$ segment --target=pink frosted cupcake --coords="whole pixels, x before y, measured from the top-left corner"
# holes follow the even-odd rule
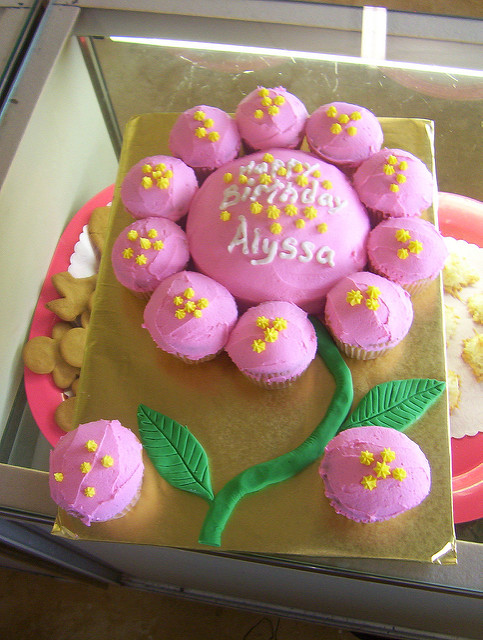
[[[102,522],[121,517],[129,511],[137,501],[140,494],[144,470],[142,458],[142,445],[132,431],[124,427],[116,420],[100,420],[93,422],[82,424],[76,429],[65,434],[50,454],[49,484],[52,498],[58,506],[79,519],[88,527],[93,522]]]
[[[399,285],[385,278],[369,272],[358,272],[342,279],[328,292],[325,309],[325,322],[340,350],[350,357],[363,360],[372,359],[382,355],[402,341],[410,329],[413,318],[413,310],[409,294]]]
[[[189,250],[185,233],[177,224],[167,219],[156,217],[151,217],[138,220],[127,227],[120,233],[114,243],[111,256],[113,269],[116,277],[121,284],[132,291],[149,298],[149,295],[163,279],[185,268],[189,259]]]
[[[353,104],[342,102],[333,102],[320,107],[308,118],[305,131],[308,144],[313,153],[324,160],[337,166],[346,173],[351,173],[367,158],[381,149],[383,138],[383,134],[381,126],[375,115],[367,109]]]
[[[144,158],[134,165],[128,172],[122,182],[120,193],[122,201],[127,211],[136,219],[157,216],[176,221],[186,214],[192,199],[198,188],[198,183],[194,171],[181,160],[170,156],[158,155]]]
[[[243,141],[247,151],[263,150],[277,147],[290,148],[298,148],[302,141],[308,113],[303,103],[295,96],[282,87],[271,88],[259,87],[243,98],[236,110],[235,119]]]
[[[431,485],[431,473],[428,461],[419,446],[405,435],[395,429],[376,426],[363,426],[348,429],[340,433],[328,443],[319,471],[324,483],[326,496],[337,513],[357,522],[368,523],[385,521],[419,505],[429,493]]]
[[[225,287],[208,277],[196,272],[182,271],[163,280],[153,293],[145,309],[143,327],[147,329],[158,347],[188,363],[197,363],[212,359],[223,349],[236,322],[238,313],[234,298]]]
[[[176,121],[170,133],[169,144],[172,153],[183,160],[187,165],[193,168],[199,180],[203,180],[214,170],[238,156],[241,144],[240,134],[234,120],[229,114],[218,108],[204,105],[198,105],[182,113]]]
[[[247,310],[240,318],[230,336],[225,349],[239,370],[252,381],[268,389],[285,388],[297,379],[306,369],[315,356],[317,347],[315,331],[305,312],[292,303],[279,301],[262,303]]]
[[[406,218],[419,216],[433,202],[434,188],[433,177],[424,163],[409,152],[398,149],[389,149],[385,148],[371,156],[360,165],[353,177],[353,184],[362,202],[370,211],[374,224],[388,217]]]
[[[434,225],[427,221],[420,218],[390,218],[377,225],[369,234],[368,245],[368,252],[369,264],[372,271],[399,284],[413,295],[425,287],[428,283],[436,278],[443,268],[448,252],[443,238]]]

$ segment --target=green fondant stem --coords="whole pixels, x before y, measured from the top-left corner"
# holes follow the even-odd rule
[[[353,397],[352,379],[350,371],[328,333],[318,320],[311,318],[317,337],[318,353],[335,379],[336,390],[325,416],[306,440],[295,449],[283,455],[245,470],[228,482],[216,495],[206,515],[199,538],[199,543],[214,546],[220,546],[222,533],[236,505],[245,495],[259,491],[270,485],[278,483],[294,476],[319,458],[322,454],[326,445],[335,435],[350,409]]]

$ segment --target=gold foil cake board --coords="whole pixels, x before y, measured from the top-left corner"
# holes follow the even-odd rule
[[[89,329],[87,348],[78,398],[77,423],[102,419],[117,419],[137,433],[137,407],[141,403],[187,426],[208,453],[214,494],[242,470],[296,448],[323,418],[336,385],[319,356],[314,360],[302,377],[289,389],[271,391],[258,388],[243,377],[225,354],[199,365],[187,365],[156,348],[142,324],[145,302],[118,284],[110,267],[110,248],[115,238],[132,220],[120,203],[119,187],[128,169],[144,156],[169,153],[168,134],[177,114],[148,114],[133,118],[127,125],[113,205],[109,237],[100,270],[96,300]],[[389,521],[367,525],[356,523],[336,514],[325,497],[316,462],[289,480],[241,499],[223,531],[221,547],[208,547],[197,542],[209,504],[196,496],[172,487],[158,474],[145,454],[146,471],[141,496],[136,506],[122,518],[88,527],[60,510],[54,532],[67,537],[216,551],[306,557],[354,557],[403,559],[451,563],[455,561],[451,495],[450,453],[447,404],[443,397],[406,433],[422,447],[432,468],[432,492],[421,505]],[[374,385],[391,379],[426,378],[445,380],[445,370],[440,281],[436,281],[414,301],[415,320],[408,338],[386,355],[369,362],[347,360],[352,373],[356,404]],[[386,146],[407,149],[433,168],[432,124],[427,120],[382,119]]]

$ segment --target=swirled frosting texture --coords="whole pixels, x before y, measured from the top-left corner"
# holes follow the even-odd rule
[[[317,345],[315,331],[305,312],[294,304],[287,302],[266,302],[249,309],[240,317],[228,340],[226,351],[237,367],[250,378],[266,381],[268,385],[282,383],[295,379],[303,373],[315,356]]]
[[[330,441],[326,448],[320,467],[319,472],[324,482],[325,494],[337,513],[357,522],[369,523],[383,521],[394,517],[420,504],[429,493],[431,485],[431,475],[429,463],[419,446],[404,434],[394,429],[376,426],[363,426],[344,430]]]
[[[433,195],[433,178],[425,164],[419,159],[410,153],[399,149],[389,149],[385,148],[371,156],[360,165],[353,177],[353,184],[363,203],[372,210],[380,213],[387,217],[408,217],[417,216],[432,203]]]
[[[144,326],[149,332],[154,341],[163,351],[191,361],[197,361],[215,355],[223,349],[228,339],[229,334],[236,322],[238,313],[234,299],[224,286],[204,275],[196,272],[183,271],[167,278],[157,287],[146,306],[144,314]]]
[[[235,119],[242,138],[251,150],[260,150],[275,147],[295,148],[299,146],[304,135],[305,125],[308,115],[305,105],[295,96],[282,87],[270,88],[258,87],[241,100],[236,110]]]
[[[135,221],[121,232],[114,243],[111,256],[113,269],[116,277],[122,285],[136,292],[152,292],[164,278],[185,268],[189,259],[189,251],[186,235],[179,225],[167,219],[156,217],[151,217]]]
[[[158,216],[176,221],[186,214],[193,196],[198,187],[198,183],[194,171],[181,160],[170,156],[158,155],[143,158],[128,171],[122,182],[120,193],[123,204],[129,213],[135,218]]]
[[[120,516],[133,503],[140,491],[144,470],[142,458],[142,446],[133,432],[122,426],[118,420],[100,420],[93,422],[81,424],[78,428],[62,436],[54,450],[50,454],[49,484],[52,498],[58,506],[79,519],[88,526],[93,522],[103,522]]]
[[[334,337],[343,344],[354,346],[370,351],[376,351],[397,345],[407,334],[413,321],[413,309],[409,294],[399,285],[383,277],[367,272],[359,272],[343,278],[328,292],[325,310],[325,322]]]
[[[236,157],[240,149],[241,143],[240,135],[234,119],[228,114],[219,108],[203,105],[198,105],[182,113],[177,119],[170,132],[169,145],[172,153],[183,160],[186,164],[193,168],[204,168],[213,170]]]

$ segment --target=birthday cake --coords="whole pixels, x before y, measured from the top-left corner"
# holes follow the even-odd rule
[[[415,319],[409,335],[375,363],[344,359],[322,323],[326,295],[343,278],[363,270],[367,264],[366,244],[370,229],[369,218],[348,178],[340,170],[305,151],[269,148],[231,161],[214,171],[195,194],[189,207],[186,231],[194,269],[227,289],[237,302],[241,318],[246,308],[272,301],[297,306],[305,316],[308,311],[317,341],[318,359],[312,352],[288,388],[273,390],[254,385],[225,352],[198,365],[187,365],[154,342],[143,317],[148,304],[156,305],[156,289],[147,304],[117,280],[110,259],[101,261],[99,281],[110,285],[99,288],[90,323],[75,420],[79,425],[101,419],[118,420],[136,433],[144,446],[145,475],[140,500],[124,517],[109,524],[109,539],[191,548],[219,547],[239,551],[309,555],[352,555],[387,557],[411,557],[418,526],[401,542],[399,517],[373,526],[387,526],[376,554],[368,545],[367,534],[347,529],[347,519],[333,512],[317,472],[325,447],[340,430],[373,425],[400,431],[412,426],[410,435],[428,455],[433,486],[437,487],[418,508],[435,514],[434,492],[442,500],[451,500],[445,436],[436,447],[442,455],[435,455],[428,432],[428,413],[444,416],[444,402],[437,402],[443,391],[443,357],[426,358],[422,368],[413,359],[438,342],[437,332],[427,345],[421,338],[428,311],[439,318],[438,287],[415,307]],[[150,114],[138,117],[128,124],[108,237],[108,248],[133,219],[122,201],[122,185],[130,169],[148,157],[167,154],[166,146],[156,149],[149,133],[158,128],[169,132],[177,116]],[[197,286],[186,286],[168,298],[181,328],[186,318],[195,323],[190,296]],[[60,512],[58,527],[84,537],[102,537],[104,523],[93,524],[89,535],[71,515]],[[445,548],[452,525],[445,511],[442,528],[427,537],[426,558]],[[273,319],[264,314],[257,315],[271,332],[261,335],[283,340],[288,318],[279,312]],[[115,319],[116,331],[106,331],[111,313]],[[193,308],[201,320],[207,304]],[[349,540],[332,533],[348,531]],[[395,486],[413,486],[400,478]],[[277,522],[277,535],[267,534]],[[288,494],[293,512],[286,509]],[[252,352],[254,339],[246,340]],[[417,134],[424,139],[424,126]],[[308,526],[299,526],[308,517]]]

